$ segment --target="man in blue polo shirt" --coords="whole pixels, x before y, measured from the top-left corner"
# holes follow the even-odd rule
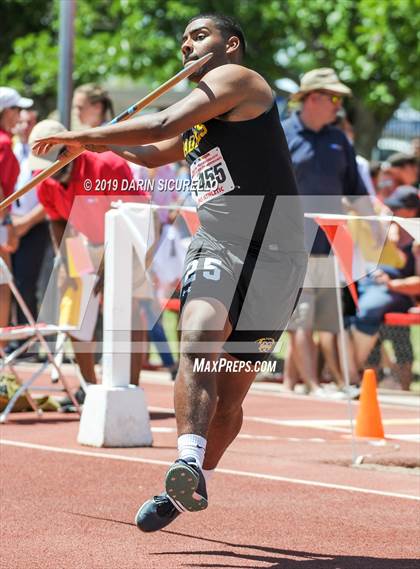
[[[343,97],[351,95],[351,90],[340,81],[333,69],[321,68],[306,73],[302,78],[299,91],[292,96],[292,101],[300,102],[300,110],[292,114],[283,124],[291,155],[298,186],[305,212],[343,213],[342,203],[345,196],[352,202],[352,207],[366,215],[371,209],[367,191],[359,175],[353,148],[344,133],[332,125],[336,119]],[[335,292],[333,259],[328,258],[330,247],[324,234],[314,221],[306,219],[305,232],[306,246],[311,255],[304,290],[289,326],[290,338],[289,354],[286,363],[286,379],[293,388],[293,374],[302,376],[310,390],[316,394],[324,394],[320,388],[316,362],[316,349],[313,339],[313,330],[319,331],[328,364],[338,384],[343,384],[335,346],[335,335],[338,331],[338,318]]]

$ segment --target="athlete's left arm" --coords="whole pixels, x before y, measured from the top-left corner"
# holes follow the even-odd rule
[[[239,65],[227,64],[209,71],[192,92],[180,101],[162,111],[113,125],[100,127],[84,131],[68,132],[42,139],[36,142],[33,148],[35,154],[47,153],[53,144],[65,144],[69,146],[79,146],[97,144],[101,145],[136,146],[167,140],[179,135],[196,124],[224,114],[239,106],[243,102],[254,99],[258,101],[259,91],[263,91],[262,78],[252,71]]]

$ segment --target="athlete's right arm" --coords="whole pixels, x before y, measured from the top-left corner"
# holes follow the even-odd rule
[[[182,140],[182,136],[178,136],[171,139],[152,144],[136,147],[131,146],[129,147],[110,145],[108,148],[123,158],[129,161],[148,168],[155,168],[167,164],[179,161],[184,159]]]
[[[66,132],[40,139],[33,144],[32,152],[36,155],[46,154],[53,145],[62,144],[72,147],[95,145],[103,146],[112,145],[137,147],[141,145],[154,145],[180,136],[195,125],[223,115],[235,109],[237,115],[236,120],[246,120],[254,118],[269,108],[272,103],[272,95],[267,83],[257,74],[238,65],[227,64],[211,70],[205,75],[195,89],[184,98],[162,111],[146,115],[116,124],[93,128],[85,131]],[[242,111],[246,107],[246,114]]]

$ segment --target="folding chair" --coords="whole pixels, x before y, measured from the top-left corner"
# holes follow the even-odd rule
[[[68,383],[60,368],[57,364],[45,338],[49,336],[54,336],[61,332],[69,332],[71,328],[64,330],[58,326],[41,323],[36,323],[27,305],[13,282],[13,278],[4,260],[0,257],[0,284],[5,284],[9,286],[11,292],[26,318],[29,324],[21,326],[12,326],[0,328],[0,342],[9,342],[17,340],[24,342],[10,354],[6,354],[0,344],[0,372],[7,368],[12,372],[20,386],[9,402],[0,416],[0,423],[4,423],[19,397],[24,395],[31,407],[38,415],[42,415],[42,411],[37,404],[36,400],[32,397],[30,391],[57,391],[67,393],[80,415],[80,407],[69,387]],[[17,358],[38,341],[46,355],[46,360],[28,379],[24,380],[20,377],[14,363]],[[55,374],[62,387],[36,386],[31,385],[40,377],[50,364],[54,368]]]

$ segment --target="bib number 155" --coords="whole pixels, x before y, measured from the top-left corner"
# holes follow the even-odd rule
[[[220,162],[206,168],[199,174],[192,185],[192,191],[198,196],[198,192],[205,192],[215,190],[219,185],[223,184],[226,180],[226,175],[224,171],[223,164]]]

